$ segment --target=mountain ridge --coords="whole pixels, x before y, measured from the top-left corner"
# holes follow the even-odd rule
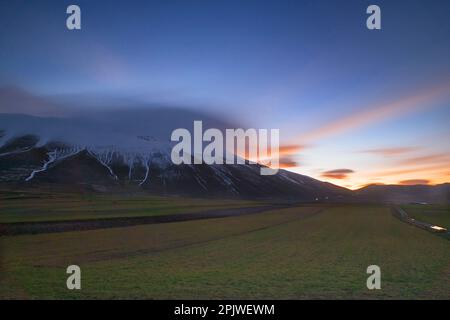
[[[434,186],[421,185],[417,186],[368,186],[354,191],[306,176],[281,169],[275,176],[260,176],[260,164],[248,162],[244,164],[201,165],[174,165],[170,159],[171,143],[153,135],[151,128],[143,134],[142,130],[132,130],[118,134],[108,129],[108,123],[104,126],[93,123],[86,124],[80,119],[75,120],[24,115],[0,114],[0,184],[7,186],[17,185],[22,187],[50,185],[71,188],[75,190],[86,190],[102,192],[122,191],[131,192],[144,192],[160,195],[177,195],[201,197],[230,197],[272,199],[288,199],[294,201],[319,202],[369,202],[384,203],[431,202],[448,203],[450,196],[450,184]]]

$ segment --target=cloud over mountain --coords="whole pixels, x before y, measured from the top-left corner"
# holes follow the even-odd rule
[[[349,174],[354,173],[354,171],[350,169],[333,169],[335,170],[331,170],[323,172],[322,172],[321,176],[324,177],[336,179],[343,179],[347,178]]]

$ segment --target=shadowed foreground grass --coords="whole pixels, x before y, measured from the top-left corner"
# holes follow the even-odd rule
[[[288,299],[319,298],[372,298],[377,299],[402,298],[450,299],[450,241],[401,222],[392,216],[388,208],[373,206],[343,206],[334,208],[326,208],[317,214],[318,207],[291,208],[254,215],[196,221],[89,231],[9,237],[0,238],[2,265],[0,284],[0,296],[4,298],[18,298],[73,299],[84,298],[169,299],[176,298],[199,299],[219,298]],[[70,264],[78,264],[82,270],[82,289],[78,291],[67,291],[65,268]],[[373,264],[380,265],[382,274],[382,290],[369,291],[366,287],[366,267]]]

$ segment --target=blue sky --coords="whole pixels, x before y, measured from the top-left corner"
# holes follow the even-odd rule
[[[449,85],[450,79],[450,42],[449,1],[260,1],[254,0],[112,1],[2,1],[0,5],[0,85],[20,86],[39,94],[52,95],[89,93],[133,98],[142,101],[157,101],[177,104],[196,105],[209,111],[226,112],[258,128],[280,128],[283,143],[303,146],[294,154],[287,155],[299,160],[299,166],[292,170],[351,187],[364,185],[372,171],[385,184],[417,179],[427,180],[431,183],[449,181],[449,162],[441,160],[443,168],[432,172],[418,170],[425,165],[438,167],[438,163],[418,164],[417,174],[381,176],[375,173],[404,166],[398,164],[405,157],[418,158],[422,155],[449,154],[448,123],[450,119]],[[362,124],[308,141],[303,141],[302,136],[320,130],[363,112],[431,90],[438,86],[445,86],[438,94],[422,101],[420,109],[407,107],[382,119],[369,119]],[[82,12],[82,30],[70,31],[65,28],[66,8],[70,4],[79,4]],[[369,31],[366,27],[366,7],[371,4],[379,4],[382,14],[382,30]],[[399,153],[394,156],[360,152],[360,150],[417,147],[413,154]],[[354,173],[338,179],[323,176],[324,172],[336,169],[351,169]]]

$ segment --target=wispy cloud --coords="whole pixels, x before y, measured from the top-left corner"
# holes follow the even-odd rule
[[[433,155],[428,155],[415,157],[406,159],[401,161],[400,164],[405,165],[419,165],[426,164],[449,163],[450,165],[450,159],[449,155],[445,154],[431,154]]]
[[[92,44],[91,57],[92,57],[88,64],[84,66],[86,73],[90,75],[94,79],[101,83],[105,83],[111,85],[120,85],[122,86],[131,79],[131,72],[128,64],[125,59],[121,58],[117,53],[110,49],[97,43]]]
[[[365,153],[369,153],[376,154],[384,156],[393,156],[400,155],[408,153],[419,150],[421,148],[415,147],[391,147],[389,148],[379,148],[369,149],[361,151],[361,152]]]
[[[300,165],[296,158],[297,158],[299,152],[306,147],[303,145],[297,145],[293,144],[287,145],[279,145],[278,153],[270,154],[265,157],[258,157],[256,158],[250,157],[247,151],[249,146],[248,147],[248,142],[246,139],[246,150],[245,154],[241,153],[238,153],[238,156],[254,162],[265,163],[273,162],[274,158],[278,157],[278,164],[279,168],[292,168],[299,167]]]
[[[66,111],[65,106],[45,97],[39,96],[31,93],[21,88],[13,86],[0,87],[0,113],[20,113],[37,116],[62,116]]]
[[[305,145],[301,145],[297,144],[298,145],[292,144],[290,145],[280,145],[279,150],[280,155],[290,154],[294,154],[297,153],[302,150],[306,147]]]
[[[445,94],[450,93],[450,83],[447,83],[425,90],[418,94],[403,98],[393,102],[375,105],[368,107],[361,111],[345,116],[336,119],[303,135],[299,136],[300,141],[309,143],[309,142],[346,132],[390,118],[418,111],[429,108],[432,103],[440,98]]]
[[[417,176],[421,176],[434,177],[433,182],[445,180],[444,175],[445,172],[448,172],[450,165],[446,163],[442,164],[436,164],[421,166],[414,166],[407,168],[402,167],[404,166],[395,167],[387,170],[375,171],[366,176],[380,177],[391,180],[396,177],[403,176],[406,178],[416,179]]]
[[[408,180],[403,180],[399,182],[399,184],[404,185],[425,185],[430,183],[430,180],[424,179],[410,179]]]
[[[349,174],[354,173],[354,171],[350,169],[333,169],[335,170],[331,170],[323,172],[322,172],[321,176],[326,178],[339,179],[345,179],[347,178]]]

